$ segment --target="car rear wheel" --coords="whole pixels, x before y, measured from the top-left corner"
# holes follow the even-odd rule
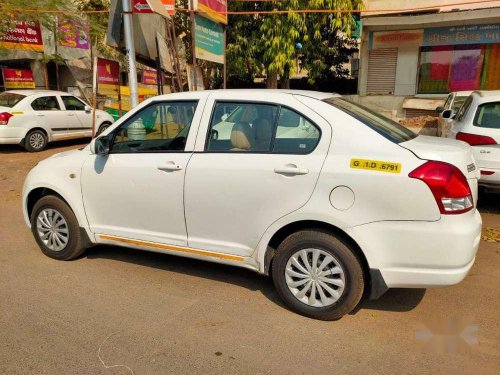
[[[85,250],[80,233],[80,229],[75,215],[68,205],[62,200],[55,196],[44,196],[34,206],[31,216],[31,228],[36,241],[44,254],[52,258],[60,260],[69,260],[80,256]]]
[[[272,266],[272,275],[275,286],[281,298],[292,310],[309,317],[322,320],[335,320],[352,311],[359,302],[363,294],[364,288],[364,274],[359,260],[349,246],[338,238],[326,232],[311,230],[303,230],[295,233],[286,238],[278,247]]]
[[[37,152],[42,151],[46,148],[48,141],[47,135],[43,131],[39,130],[31,130],[26,136],[24,145],[26,150],[30,152]]]

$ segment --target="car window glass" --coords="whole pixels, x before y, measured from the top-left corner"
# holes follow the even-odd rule
[[[408,141],[416,137],[415,133],[394,121],[371,110],[365,107],[342,98],[337,97],[334,97],[323,100],[327,103],[347,113],[362,123],[374,130],[381,135],[393,142],[398,143]]]
[[[40,111],[49,111],[60,110],[59,104],[56,97],[54,96],[48,96],[44,97],[40,97],[36,99],[31,103],[31,107],[35,110]]]
[[[320,130],[308,120],[296,112],[283,106],[280,111],[276,135],[273,147],[273,153],[310,153],[316,146],[320,137]]]
[[[446,99],[445,103],[443,107],[446,109],[449,109],[450,107],[450,106],[452,99],[452,94],[449,94]]]
[[[453,110],[453,112],[457,113],[467,98],[467,96],[456,96],[451,109]]]
[[[238,152],[242,151],[251,152],[270,152],[271,148],[271,142],[278,109],[277,105],[258,103],[222,103],[216,103],[213,113],[206,149],[209,151],[219,151],[223,152],[228,151]]]
[[[197,105],[196,101],[184,102],[162,102],[153,104],[143,109],[130,118],[114,132],[114,139],[111,150],[112,153],[166,152],[171,151],[184,151],[191,124]]]
[[[474,121],[474,125],[479,127],[500,129],[500,102],[493,102],[491,103],[486,103],[479,106],[476,113]]]
[[[0,93],[0,106],[12,108],[14,106],[27,96],[18,94],[13,93],[5,92],[4,93]]]
[[[463,105],[460,108],[455,118],[458,121],[462,121],[464,118],[468,110],[472,103],[472,96],[469,96],[465,101]]]
[[[71,96],[61,96],[62,100],[67,111],[68,110],[74,110],[83,111],[85,108],[85,104],[83,103],[75,97]]]

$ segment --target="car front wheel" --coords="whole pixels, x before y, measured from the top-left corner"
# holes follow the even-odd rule
[[[44,254],[52,258],[60,260],[69,260],[80,256],[85,250],[85,248],[80,233],[80,229],[75,215],[68,205],[62,200],[55,196],[45,196],[36,202],[32,211],[31,218],[31,229],[37,243]]]
[[[278,247],[272,266],[272,275],[275,286],[281,298],[292,310],[309,317],[322,320],[336,320],[353,310],[359,302],[363,294],[364,288],[364,276],[360,261],[347,244],[329,233],[317,230],[303,230],[290,235]]]

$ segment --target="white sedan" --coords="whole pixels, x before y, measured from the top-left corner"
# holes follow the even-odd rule
[[[435,287],[456,284],[464,278],[473,265],[481,234],[481,218],[476,208],[479,171],[475,166],[470,146],[454,140],[416,135],[399,124],[333,94],[303,91],[257,90],[226,90],[178,93],[150,98],[128,113],[83,149],[58,154],[39,163],[27,176],[23,192],[24,217],[43,253],[52,258],[66,260],[78,257],[89,247],[96,244],[109,244],[206,260],[246,268],[272,277],[278,293],[289,307],[300,314],[324,320],[338,319],[356,307],[365,291],[376,299],[389,288]],[[233,120],[230,132],[221,131],[233,111],[248,113]]]
[[[92,108],[79,98],[65,92],[42,90],[17,90],[13,91],[7,91],[0,94],[0,144],[21,144],[27,151],[35,152],[44,150],[49,142],[70,139],[88,137],[92,137]],[[101,110],[96,110],[96,128],[100,133],[114,122],[112,116]]]
[[[474,156],[481,173],[479,184],[488,190],[500,192],[500,91],[476,91],[470,95],[453,119],[450,128],[445,135],[449,138],[457,139],[465,142],[471,145],[473,150]],[[453,117],[453,112],[447,111],[442,113],[447,117]]]

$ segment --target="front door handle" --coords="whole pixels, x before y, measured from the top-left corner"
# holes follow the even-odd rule
[[[278,174],[289,175],[304,175],[310,172],[309,171],[309,170],[305,168],[298,168],[297,166],[293,165],[285,165],[287,166],[279,167],[274,169],[274,172]]]
[[[177,164],[172,161],[170,161],[163,165],[159,165],[157,168],[160,170],[170,172],[175,171],[179,171],[183,169],[182,166],[181,166]]]
[[[75,116],[75,114],[73,113],[68,113],[68,116]]]

